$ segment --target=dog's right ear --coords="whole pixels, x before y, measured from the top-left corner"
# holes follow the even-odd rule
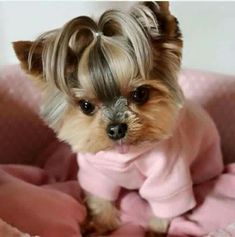
[[[42,75],[43,71],[42,55],[43,49],[43,43],[41,42],[38,43],[35,47],[32,52],[32,55],[30,56],[31,51],[34,44],[34,42],[30,41],[15,41],[17,42],[13,42],[13,47],[16,55],[20,62],[22,67],[26,72],[35,76]]]

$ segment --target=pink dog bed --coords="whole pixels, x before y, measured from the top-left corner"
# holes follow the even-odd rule
[[[77,237],[81,236],[79,227],[86,215],[86,210],[82,202],[80,188],[76,176],[78,168],[75,159],[68,146],[57,141],[52,131],[45,126],[38,115],[40,96],[22,71],[16,65],[1,67],[0,76],[0,202],[0,236],[7,237],[24,237],[37,235],[43,237]],[[235,236],[235,162],[235,148],[234,144],[235,138],[235,77],[190,70],[184,70],[179,78],[186,96],[203,105],[214,119],[221,135],[222,147],[226,165],[223,174],[217,178],[194,188],[195,194],[199,205],[193,210],[183,216],[174,219],[170,227],[168,237],[179,236],[214,236],[218,237]],[[135,192],[125,193],[120,204],[123,226],[110,236],[114,237],[144,237],[144,229],[148,215],[148,206]]]

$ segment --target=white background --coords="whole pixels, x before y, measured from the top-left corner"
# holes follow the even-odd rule
[[[184,37],[185,44],[183,62],[183,66],[189,68],[196,68],[228,74],[235,74],[235,2],[172,2],[171,5],[172,12],[178,17]],[[98,16],[104,10],[110,8],[117,8],[126,9],[134,2],[93,2],[65,1],[59,2],[55,1],[51,2],[46,1],[20,2],[6,2],[0,2],[0,64],[16,63],[17,61],[11,47],[11,42],[19,40],[32,40],[41,33],[61,26],[67,21],[74,17],[85,14],[92,16]]]

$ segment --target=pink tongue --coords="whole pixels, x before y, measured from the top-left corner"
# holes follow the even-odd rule
[[[120,140],[116,147],[117,151],[121,154],[126,154],[128,152],[129,148],[129,146],[125,144],[124,144],[122,140]]]

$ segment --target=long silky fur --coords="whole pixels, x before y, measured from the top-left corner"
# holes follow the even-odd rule
[[[128,127],[127,133],[121,142],[128,145],[134,145],[147,141],[157,141],[165,139],[171,135],[178,118],[178,113],[184,102],[184,97],[177,81],[178,73],[180,68],[183,42],[177,19],[169,12],[169,5],[166,1],[157,3],[149,2],[136,5],[128,14],[118,10],[111,10],[104,12],[97,22],[86,16],[77,17],[68,22],[61,28],[47,32],[38,37],[35,42],[22,41],[14,43],[14,48],[17,56],[21,62],[22,67],[40,86],[43,96],[41,113],[43,118],[56,133],[58,138],[70,144],[74,152],[97,152],[102,150],[115,148],[116,143],[107,137],[107,126],[112,122],[126,123]],[[118,214],[112,203],[105,200],[88,195],[87,202],[94,220],[101,230],[111,230],[118,226]],[[143,84],[150,89],[149,100],[142,105],[135,104],[130,97],[134,90]],[[87,100],[94,104],[95,110],[91,116],[85,115],[79,107],[79,100]],[[153,222],[152,229],[161,227],[165,230],[167,226],[167,222]]]
[[[128,124],[127,142],[134,144],[140,142],[164,139],[170,135],[175,120],[184,100],[183,95],[177,81],[181,61],[182,39],[176,18],[170,14],[167,3],[148,3],[136,5],[128,14],[118,10],[111,10],[104,12],[97,22],[86,16],[81,16],[73,19],[60,28],[42,34],[31,46],[26,58],[24,54],[24,43],[15,45],[15,50],[25,70],[43,84],[43,90],[42,115],[45,120],[56,132],[59,138],[69,143],[75,151],[86,151],[93,152],[103,149],[111,148],[114,144],[107,136],[106,131],[107,124],[120,117],[122,121]],[[129,95],[136,87],[147,84],[151,87],[151,94],[149,102],[142,106],[137,106],[129,101]],[[87,99],[96,105],[96,110],[93,116],[84,115],[79,108],[78,103],[80,99]],[[116,106],[123,97],[126,101],[122,107],[122,116],[120,116],[120,106]],[[25,47],[30,47],[28,42]]]

